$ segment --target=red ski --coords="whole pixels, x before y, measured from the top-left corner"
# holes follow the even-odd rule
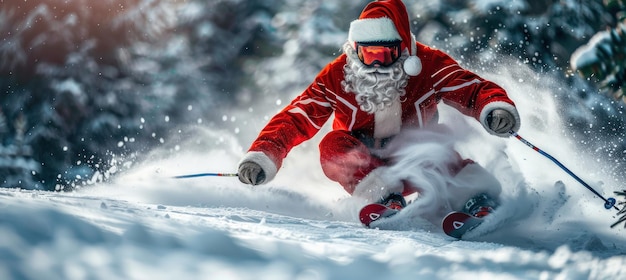
[[[457,239],[461,239],[464,234],[474,229],[483,222],[482,218],[475,217],[466,213],[462,212],[451,212],[443,219],[442,224],[443,229],[446,234]]]
[[[370,204],[363,207],[360,211],[359,215],[361,223],[367,227],[370,227],[370,224],[373,222],[383,218],[389,217],[399,212],[399,210],[390,208],[382,204],[374,203],[376,204]]]

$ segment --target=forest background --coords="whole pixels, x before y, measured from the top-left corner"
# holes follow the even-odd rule
[[[220,142],[210,138],[185,143],[201,129],[234,133],[242,140],[243,150],[269,117],[305,88],[321,68],[340,53],[350,21],[355,20],[368,1],[241,0],[105,0],[99,1],[75,0],[20,1],[0,0],[0,179],[0,187],[67,191],[107,180],[147,157],[156,147],[175,153],[189,145],[219,147]],[[626,40],[620,24],[623,1],[530,0],[434,1],[405,1],[411,18],[411,26],[419,41],[449,53],[466,68],[479,73],[497,74],[509,67],[529,69],[534,75],[519,76],[519,83],[542,79],[560,104],[557,113],[565,120],[561,141],[574,142],[585,153],[600,161],[609,162],[619,177],[626,161],[624,100],[621,89],[626,73],[623,69]],[[532,125],[533,120],[524,120],[526,125]]]

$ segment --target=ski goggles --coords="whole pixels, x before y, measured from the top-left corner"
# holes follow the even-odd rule
[[[400,40],[395,42],[386,42],[356,43],[356,51],[359,58],[365,65],[369,66],[373,66],[377,65],[386,67],[391,65],[398,60],[401,54],[400,47],[401,49],[401,44]]]

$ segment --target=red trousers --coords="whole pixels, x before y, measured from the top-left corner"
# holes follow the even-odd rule
[[[389,164],[389,159],[382,159],[372,154],[366,145],[347,131],[339,130],[334,130],[327,134],[321,141],[319,145],[320,153],[320,161],[322,169],[325,175],[331,180],[339,183],[349,194],[353,193],[356,186],[365,176],[378,167]],[[452,160],[449,168],[453,176],[466,165],[474,162],[469,159],[463,160],[457,152],[458,159]],[[404,196],[418,191],[420,187],[411,186],[405,181]]]

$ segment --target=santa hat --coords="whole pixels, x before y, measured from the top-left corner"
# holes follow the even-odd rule
[[[401,40],[401,50],[407,50],[410,56],[404,62],[403,69],[409,75],[416,76],[421,72],[422,66],[421,61],[417,56],[417,49],[414,35],[410,30],[409,19],[407,11],[405,6],[401,0],[382,0],[369,3],[364,9],[358,19],[351,22],[348,37],[349,42],[355,47],[355,43],[360,42],[384,42]]]

